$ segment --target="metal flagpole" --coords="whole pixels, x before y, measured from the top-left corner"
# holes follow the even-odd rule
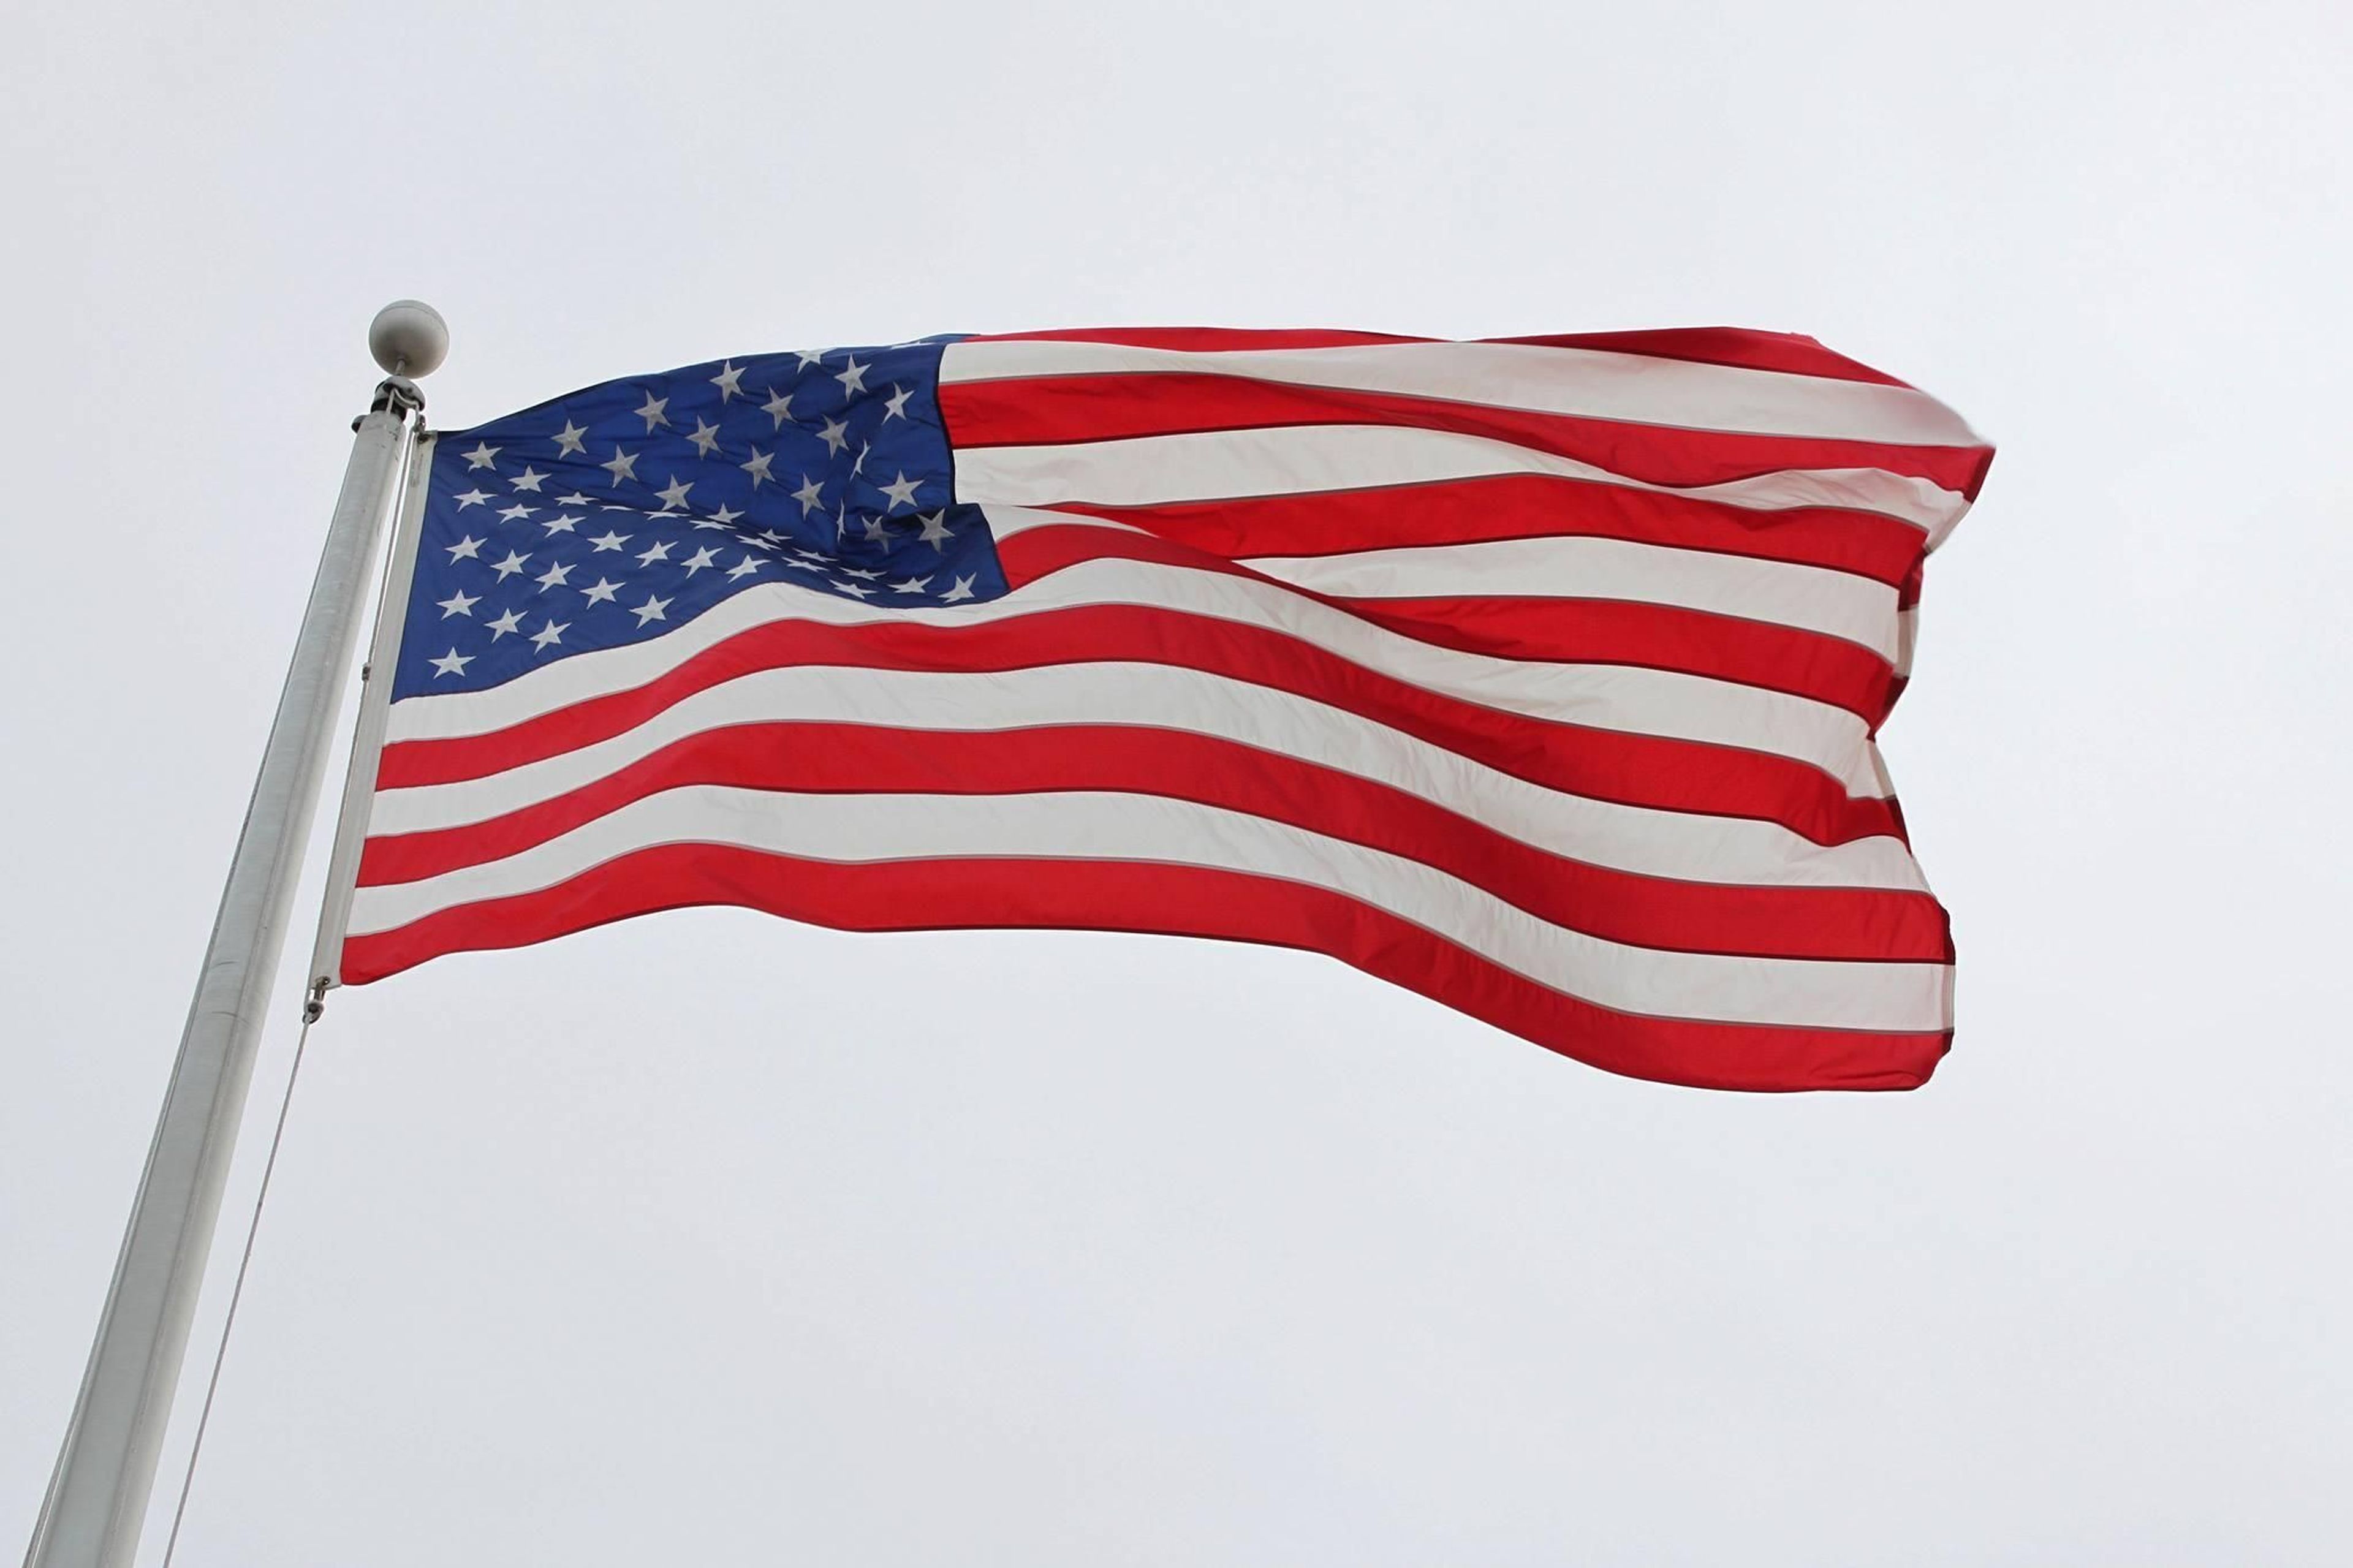
[[[436,439],[430,432],[418,434],[402,500],[395,511],[393,543],[380,595],[380,607],[364,668],[372,672],[364,683],[328,869],[308,979],[311,994],[309,1016],[317,1017],[327,989],[341,985],[340,961],[343,936],[355,892],[355,879],[388,721],[390,697],[399,658]]]
[[[437,311],[406,300],[381,310],[370,327],[370,350],[390,377],[378,386],[371,412],[355,423],[356,437],[230,870],[166,1095],[77,1400],[26,1559],[26,1568],[132,1568],[287,925],[287,920],[361,618],[362,601],[394,485],[414,442],[422,402],[412,378],[436,369],[447,353],[447,329]]]

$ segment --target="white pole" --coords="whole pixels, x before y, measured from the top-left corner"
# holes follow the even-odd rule
[[[403,300],[380,311],[370,330],[370,348],[391,377],[378,387],[373,411],[362,419],[238,842],[178,1054],[73,1414],[26,1559],[27,1568],[130,1568],[138,1543],[286,928],[390,491],[413,441],[421,400],[410,377],[430,372],[446,354],[447,329],[430,307]]]
[[[382,605],[366,662],[372,673],[364,688],[322,902],[319,923],[308,976],[312,996],[311,1016],[316,1017],[326,989],[341,985],[340,959],[388,722],[389,701],[405,634],[405,611],[410,594],[436,438],[430,432],[418,436],[403,496],[395,516],[393,542],[380,600]]]

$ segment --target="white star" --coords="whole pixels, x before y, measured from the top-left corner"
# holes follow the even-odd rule
[[[438,607],[443,610],[443,619],[457,615],[470,616],[472,607],[479,600],[479,596],[469,596],[461,589],[454,592],[451,598],[437,602]]]
[[[698,550],[694,555],[681,563],[690,577],[700,570],[715,565],[715,552],[706,547]]]
[[[862,526],[863,534],[868,540],[883,544],[886,550],[895,542],[886,531],[883,518],[878,515],[867,518]]]
[[[819,438],[825,442],[831,453],[838,455],[846,445],[846,422],[828,418],[819,431]]]
[[[866,391],[863,380],[864,373],[871,366],[860,366],[852,353],[846,362],[847,367],[844,372],[837,373],[835,378],[842,384],[846,393],[855,394]]]
[[[527,490],[536,493],[540,491],[543,483],[549,476],[541,473],[533,468],[527,467],[523,473],[510,481],[513,489],[519,491]]]
[[[583,590],[586,604],[591,605],[612,601],[620,585],[600,576],[597,582]]]
[[[912,578],[901,580],[892,584],[892,591],[902,594],[916,595],[924,591],[931,578],[927,576],[921,578]]]
[[[461,656],[453,647],[447,655],[428,661],[436,672],[436,679],[442,675],[457,675],[462,677],[466,667],[477,656]]]
[[[799,549],[796,549],[792,553],[801,562],[813,563],[825,563],[832,558],[822,553]]]
[[[646,432],[649,435],[657,426],[667,427],[671,424],[665,411],[669,398],[656,398],[649,391],[644,404],[635,413],[644,420]]]
[[[869,582],[880,579],[884,574],[876,570],[849,567],[844,567],[840,569],[843,575]]]
[[[765,549],[776,549],[787,536],[769,528],[745,542]]]
[[[598,466],[612,473],[612,483],[617,485],[624,479],[635,479],[634,466],[638,457],[634,454],[628,454],[617,444],[612,460]]]
[[[893,483],[880,487],[891,500],[891,510],[894,510],[903,507],[911,509],[914,506],[914,493],[922,481],[918,479],[908,479],[901,469]]]
[[[804,369],[822,364],[823,351],[794,351],[799,363],[799,367]]]
[[[862,599],[871,596],[875,591],[859,583],[838,583],[833,584],[839,591],[849,594]]]
[[[519,633],[520,610],[512,609],[485,624],[491,633],[493,644],[507,633]]]
[[[511,551],[510,555],[502,561],[491,563],[502,580],[520,571],[527,562],[528,557]]]
[[[551,620],[543,625],[542,629],[529,639],[543,652],[550,647],[559,644],[563,632],[568,629],[569,623],[554,623]]]
[[[694,519],[691,526],[697,531],[729,531],[727,524],[714,519]]]
[[[573,563],[554,563],[547,572],[535,579],[543,592],[551,587],[568,584],[566,581],[569,573],[573,568]]]
[[[470,469],[491,468],[494,458],[502,448],[490,447],[487,443],[480,443],[474,450],[465,454]]]
[[[951,588],[941,595],[944,603],[975,598],[973,586],[976,574],[956,577]]]
[[[851,465],[850,474],[853,479],[862,474],[863,464],[871,451],[871,443],[863,443],[860,453]]]
[[[712,521],[723,528],[731,526],[745,514],[723,504],[712,513]]]
[[[738,466],[752,476],[755,491],[761,482],[771,478],[769,470],[774,458],[774,454],[762,454],[757,447],[753,447],[751,460]]]
[[[573,493],[557,498],[558,504],[569,507],[575,506],[586,507],[596,504],[590,498],[575,489]]]
[[[536,509],[518,503],[501,510],[497,514],[502,521],[517,521],[525,520],[535,513]]]
[[[894,384],[892,395],[887,401],[886,412],[882,423],[887,424],[892,417],[905,417],[905,404],[912,395],[913,389],[901,387]]]
[[[775,423],[775,428],[779,429],[786,418],[790,416],[790,395],[787,392],[772,387],[770,400],[763,405],[763,411],[770,414]]]
[[[660,542],[649,547],[648,551],[641,553],[636,558],[640,565],[649,565],[658,561],[667,561],[669,552],[672,547],[671,542]]]
[[[685,510],[687,493],[692,487],[691,482],[681,482],[673,475],[669,486],[656,492],[664,504],[666,510]]]
[[[801,501],[806,518],[820,503],[821,492],[821,483],[804,474],[802,487],[791,493],[792,499]]]
[[[554,438],[557,447],[557,456],[571,454],[585,454],[582,440],[586,432],[586,428],[574,424],[567,418],[564,427]]]
[[[451,556],[453,564],[459,559],[470,558],[479,559],[479,550],[483,541],[470,536],[461,540],[459,543],[445,548]]]
[[[561,514],[542,525],[549,535],[559,533],[569,533],[585,519],[568,514]]]
[[[455,498],[461,510],[471,506],[484,504],[490,498],[487,493],[477,488],[469,491],[459,494]]]
[[[740,393],[740,379],[744,372],[732,365],[732,361],[723,362],[722,373],[709,379],[720,391],[723,405]]]
[[[655,598],[649,595],[648,601],[642,605],[635,608],[634,613],[638,616],[640,627],[653,621],[667,619],[664,612],[672,600]]]
[[[726,575],[730,580],[757,573],[767,563],[764,561],[752,556],[747,552],[738,563],[727,571]]]
[[[590,541],[595,552],[618,551],[630,536],[624,536],[608,529],[607,533],[602,536],[594,537]]]
[[[698,416],[696,421],[696,429],[688,438],[696,447],[700,456],[708,458],[718,443],[719,427],[703,420]]]
[[[944,525],[944,510],[922,516],[922,527],[917,537],[923,542],[930,544],[944,553],[945,544],[955,534]]]

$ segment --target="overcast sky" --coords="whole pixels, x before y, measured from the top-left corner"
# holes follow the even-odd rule
[[[375,378],[362,335],[377,305],[413,293],[444,310],[455,346],[426,389],[436,425],[469,425],[591,381],[726,354],[1068,324],[1319,325],[1458,337],[1720,322],[1805,331],[1944,397],[2002,448],[1979,505],[1929,570],[1917,679],[1884,740],[1924,865],[1952,911],[1961,954],[1957,1050],[1916,1095],[1754,1099],[1611,1079],[1317,957],[1167,939],[1053,934],[846,937],[736,911],[670,914],[515,952],[459,956],[337,998],[313,1037],[178,1559],[193,1568],[542,1563],[1631,1565],[2342,1564],[2353,1552],[2346,888],[2353,231],[2353,11],[2338,5],[1131,6],[13,6],[0,73],[0,261],[12,301],[0,656],[6,1082],[0,1115],[0,1552],[25,1540],[72,1399],[350,436]],[[289,1006],[267,1043],[216,1256],[231,1263],[292,1045]],[[222,1301],[216,1269],[158,1496],[166,1515]]]

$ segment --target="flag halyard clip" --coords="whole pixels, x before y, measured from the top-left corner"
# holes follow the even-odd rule
[[[370,413],[390,413],[402,417],[423,413],[425,402],[421,390],[414,380],[404,374],[392,374],[379,384],[375,390],[370,407]],[[353,428],[357,429],[361,420],[354,418]]]

